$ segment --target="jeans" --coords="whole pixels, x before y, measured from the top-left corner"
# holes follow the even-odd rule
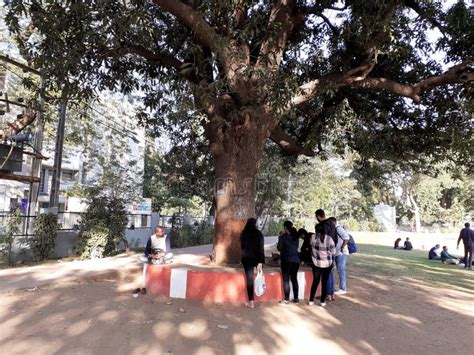
[[[256,266],[255,264],[251,263],[243,263],[244,269],[245,271],[246,285],[248,300],[253,302],[254,298],[254,270]]]
[[[471,268],[472,266],[472,255],[474,242],[470,244],[464,244],[464,256],[465,268]]]
[[[345,269],[347,260],[348,259],[348,255],[340,255],[335,257],[336,264],[340,282],[340,289],[346,291],[346,273]]]
[[[330,296],[332,296],[334,293],[334,274],[332,269],[331,269],[328,280],[327,290],[327,294]]]
[[[284,295],[284,299],[288,301],[290,293],[290,277],[292,283],[294,299],[297,300],[298,298],[299,285],[298,284],[297,275],[299,267],[299,263],[293,262],[287,262],[281,261],[281,269],[283,281]]]
[[[330,273],[332,269],[332,264],[330,267],[324,268],[320,268],[316,266],[312,266],[313,276],[313,282],[311,288],[309,301],[312,302],[314,301],[314,297],[319,283],[321,279],[321,303],[325,302],[327,295],[327,286]]]

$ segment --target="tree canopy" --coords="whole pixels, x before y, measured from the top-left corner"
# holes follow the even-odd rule
[[[157,134],[163,133],[194,139],[197,135],[205,137],[214,162],[216,182],[217,214],[216,242],[225,256],[220,260],[237,260],[237,236],[244,220],[255,214],[255,180],[267,139],[271,139],[287,154],[325,155],[329,145],[340,152],[350,149],[357,151],[363,162],[389,160],[415,168],[432,166],[446,158],[457,164],[471,165],[472,147],[472,98],[474,21],[465,3],[460,0],[445,8],[443,1],[381,0],[310,1],[306,0],[246,0],[224,1],[202,0],[63,1],[9,0],[7,22],[15,35],[24,56],[46,76],[48,90],[60,91],[67,87],[67,96],[86,100],[102,89],[141,93],[143,106],[137,117]]]

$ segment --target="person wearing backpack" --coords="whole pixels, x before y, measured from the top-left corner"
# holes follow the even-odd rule
[[[348,246],[350,241],[350,236],[347,230],[347,226],[337,226],[337,221],[335,217],[331,217],[331,221],[334,225],[336,230],[337,239],[336,246],[336,250],[335,261],[339,277],[340,283],[340,288],[334,293],[337,295],[343,295],[347,293],[346,278],[346,273],[345,269],[347,260],[349,256],[349,250]]]

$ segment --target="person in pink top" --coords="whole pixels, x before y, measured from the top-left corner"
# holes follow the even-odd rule
[[[331,272],[336,251],[336,247],[333,239],[325,233],[324,225],[320,222],[316,227],[316,234],[312,236],[311,243],[311,247],[313,264],[313,281],[310,293],[309,305],[314,305],[314,299],[317,288],[321,279],[321,292],[320,305],[325,308],[326,304],[327,292],[327,286],[330,272]]]

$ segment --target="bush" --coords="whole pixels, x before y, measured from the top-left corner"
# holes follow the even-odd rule
[[[384,230],[382,225],[375,220],[363,220],[359,221],[355,219],[351,218],[350,219],[344,220],[340,220],[338,221],[338,225],[344,225],[344,224],[348,225],[349,229],[349,231],[355,231],[378,232],[383,232]]]
[[[277,221],[272,220],[269,222],[268,229],[268,235],[271,236],[278,236],[280,232],[284,230],[283,223],[285,221],[281,220]]]
[[[383,232],[384,230],[383,226],[375,220],[365,220],[360,222],[360,230],[362,231],[379,232]]]
[[[206,221],[203,221],[198,225],[196,233],[198,237],[198,245],[202,245],[211,244],[213,243],[214,235],[214,230],[213,226]]]
[[[100,225],[93,225],[90,229],[83,231],[80,242],[81,244],[79,248],[81,252],[81,256],[93,259],[100,258],[106,256],[107,245],[110,244],[109,237],[110,235],[109,230],[106,226],[98,224]]]
[[[3,259],[5,259],[9,266],[13,264],[13,254],[12,250],[13,244],[15,240],[15,236],[20,233],[20,225],[22,221],[22,214],[20,209],[16,209],[14,212],[10,212],[6,218],[6,222],[0,235],[0,253]]]
[[[206,221],[202,221],[196,225],[196,223],[194,226],[186,224],[182,225],[178,223],[172,225],[172,230],[170,239],[172,248],[181,248],[200,245],[211,244],[213,241],[213,226]]]
[[[346,220],[342,220],[338,221],[338,225],[347,225],[349,229],[349,231],[361,231],[360,224],[357,220],[353,218],[350,218]]]
[[[111,197],[98,196],[92,198],[89,202],[88,208],[82,216],[79,225],[79,242],[74,251],[83,258],[99,258],[116,254],[118,251],[118,246],[120,242],[125,242],[125,228],[128,222],[123,199]]]
[[[172,231],[170,243],[172,248],[182,248],[197,245],[197,241],[194,233],[193,228],[191,225],[184,224],[184,225],[178,227],[172,228]]]
[[[53,252],[55,247],[55,243],[57,235],[58,223],[58,215],[51,213],[47,213],[45,214],[41,214],[36,217],[33,223],[34,235],[29,241],[29,245],[31,249],[33,256],[34,260],[43,260],[49,258]]]

